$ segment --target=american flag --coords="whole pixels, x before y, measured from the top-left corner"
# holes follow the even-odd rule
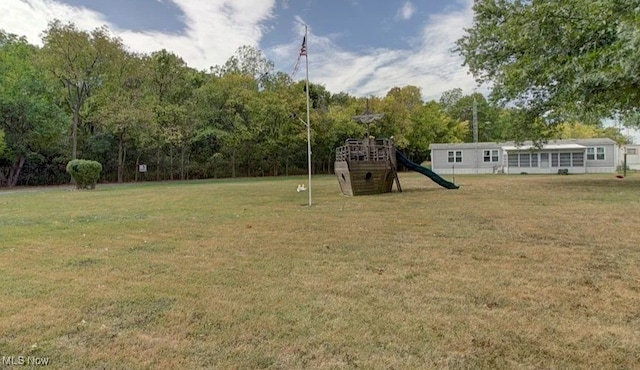
[[[306,36],[306,34],[303,38],[302,44],[299,56],[306,56],[307,54]]]
[[[292,77],[296,74],[298,70],[300,65],[300,61],[302,56],[307,56],[307,51],[306,34],[303,38],[302,45],[299,53],[298,58],[294,67],[294,69],[291,75]]]

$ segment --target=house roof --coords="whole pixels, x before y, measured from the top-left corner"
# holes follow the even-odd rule
[[[576,144],[548,144],[541,147],[537,147],[533,145],[511,146],[504,146],[501,148],[508,151],[519,150],[532,150],[530,149],[539,150],[550,150],[573,149],[585,149],[586,147],[582,145]]]
[[[507,147],[519,147],[522,151],[525,146],[535,146],[533,142],[529,141],[518,143],[514,141],[510,141],[508,142],[490,142],[468,143],[434,143],[429,146],[429,149],[435,150],[440,149],[476,149],[497,149]],[[547,149],[554,149],[550,146],[557,145],[577,145],[583,148],[587,146],[600,145],[616,145],[615,141],[609,138],[594,138],[592,139],[566,139],[550,140],[542,146]],[[557,149],[578,149],[578,147],[569,147],[567,148],[554,148]]]
[[[430,144],[429,148],[432,149],[476,149],[474,148],[483,149],[498,149],[505,145],[510,143],[485,142],[481,142],[477,143],[436,143]]]

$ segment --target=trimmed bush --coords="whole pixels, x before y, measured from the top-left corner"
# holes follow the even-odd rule
[[[78,189],[94,189],[102,170],[102,165],[97,161],[78,159],[68,162],[66,169],[76,184]]]

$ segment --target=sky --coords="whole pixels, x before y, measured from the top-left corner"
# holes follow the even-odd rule
[[[229,0],[0,0],[0,29],[26,37],[33,44],[41,45],[41,35],[49,22],[55,19],[76,24],[81,29],[91,30],[105,25],[132,50],[150,53],[164,48],[180,56],[193,68],[203,69],[222,64],[242,45],[258,47],[275,64],[276,70],[291,74],[299,53],[305,24],[310,28],[308,37],[309,77],[311,82],[322,84],[332,93],[346,92],[357,97],[384,96],[391,88],[412,85],[420,87],[424,100],[438,100],[443,92],[455,88],[462,88],[465,93],[472,93],[477,84],[462,64],[462,59],[452,51],[455,41],[472,22],[471,0]],[[302,69],[294,77],[305,78]]]
[[[446,90],[461,88],[465,94],[488,91],[486,86],[478,86],[463,64],[463,58],[453,51],[455,42],[473,22],[472,0],[92,0],[0,0],[0,29],[26,37],[31,44],[41,45],[41,34],[55,18],[89,31],[105,25],[133,51],[148,53],[166,49],[180,56],[191,67],[202,70],[225,63],[240,46],[249,45],[260,49],[275,65],[276,70],[292,74],[300,50],[305,24],[309,26],[307,42],[310,82],[324,85],[331,93],[345,92],[357,97],[384,96],[392,87],[419,86],[424,100],[438,100]],[[639,143],[640,132],[627,130]],[[296,79],[305,78],[302,70],[295,75]]]

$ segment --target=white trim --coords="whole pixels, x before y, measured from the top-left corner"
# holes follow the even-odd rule
[[[539,148],[531,145],[517,146],[505,146],[501,148],[504,150],[510,151],[519,150],[552,150],[575,149],[586,149],[586,146],[581,145],[577,144],[549,144]]]

